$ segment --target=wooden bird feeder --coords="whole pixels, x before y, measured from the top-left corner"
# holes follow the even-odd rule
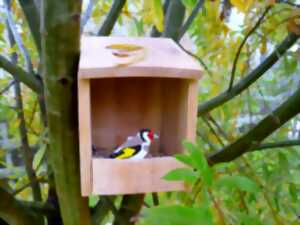
[[[187,140],[194,141],[196,134],[198,80],[202,75],[201,69],[196,61],[178,47],[173,40],[165,38],[131,38],[109,37],[83,37],[81,44],[81,54],[78,77],[79,124],[80,144],[81,188],[83,197],[91,194],[100,195],[131,194],[135,193],[158,192],[181,190],[185,188],[183,182],[168,182],[161,178],[171,170],[184,166],[171,156],[183,150],[182,141]],[[140,160],[129,160],[110,159],[96,155],[104,155],[113,151],[116,147],[124,142],[128,136],[134,135],[142,128],[150,128],[161,137],[153,143],[150,151],[151,157]],[[95,156],[92,151],[92,145],[97,146],[98,151]]]

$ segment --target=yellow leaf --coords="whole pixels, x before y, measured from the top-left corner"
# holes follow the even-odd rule
[[[162,32],[163,31],[164,17],[162,5],[161,0],[144,0],[144,22],[147,24],[154,24],[158,31]]]
[[[154,19],[154,23],[158,31],[162,32],[164,27],[163,24],[164,26],[164,17],[162,5],[161,0],[153,0],[153,8],[154,14],[153,12]]]
[[[262,55],[266,53],[267,49],[267,43],[266,38],[263,38],[262,40],[261,49],[260,47],[260,52]]]
[[[269,5],[275,5],[276,1],[277,0],[268,0]]]
[[[152,18],[151,13],[152,15],[151,10],[152,12],[151,8],[152,10],[152,1],[150,0],[144,0],[143,9],[144,12],[143,17],[144,23],[149,24],[153,23],[152,22]]]
[[[245,13],[249,10],[253,3],[253,0],[230,0],[231,4],[237,8],[239,10]]]

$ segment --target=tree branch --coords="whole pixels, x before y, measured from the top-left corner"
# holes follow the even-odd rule
[[[209,76],[212,76],[212,72],[210,71],[208,67],[205,63],[200,57],[184,48],[178,41],[177,44],[184,52],[185,52],[189,55],[196,59],[203,67],[206,72],[207,72]]]
[[[221,105],[225,103],[238,95],[246,89],[253,83],[263,75],[268,69],[272,67],[285,52],[298,40],[299,36],[294,33],[289,33],[287,37],[284,40],[266,59],[259,65],[241,80],[233,86],[230,92],[224,92],[208,101],[198,106],[198,115],[201,116]]]
[[[198,1],[192,11],[191,14],[183,25],[181,29],[180,30],[178,37],[178,40],[180,40],[186,32],[196,17],[200,9],[201,9],[205,2],[205,0],[198,0]]]
[[[10,6],[10,0],[6,0],[4,1],[5,5],[6,16],[7,18],[7,23],[11,33],[15,41],[14,41],[17,45],[20,51],[24,57],[26,68],[28,72],[33,73],[33,68],[29,54],[26,48],[23,43],[20,35],[17,30],[16,25],[13,19],[13,16],[11,12]]]
[[[20,5],[22,9],[28,23],[30,31],[36,46],[39,53],[41,52],[41,44],[40,25],[40,17],[38,8],[35,3],[34,0],[19,0]]]
[[[84,28],[84,27],[88,21],[92,13],[94,2],[94,0],[89,0],[87,8],[85,12],[83,14],[82,12],[81,21],[81,32],[83,32]]]
[[[42,83],[36,76],[32,74],[27,72],[20,67],[12,63],[7,59],[4,57],[0,55],[0,68],[2,68],[13,76],[17,79],[22,82],[30,88],[35,92],[39,94],[42,93]]]
[[[110,211],[117,212],[117,211],[115,208],[114,203],[113,203],[116,198],[115,196],[109,196],[111,197],[105,196],[101,196],[100,200],[99,201],[95,207],[93,208],[92,219],[92,225],[97,225],[101,224]]]
[[[300,144],[300,140],[288,140],[284,141],[281,141],[273,143],[263,143],[261,144],[257,147],[252,150],[248,150],[251,151],[256,151],[268,149],[279,148],[288,147],[299,146]]]
[[[81,1],[67,0],[49,0],[47,1],[42,1],[41,20],[42,53],[43,77],[45,86],[44,91],[47,111],[49,139],[49,160],[55,179],[55,185],[59,202],[59,205],[64,225],[91,225],[90,211],[88,205],[88,199],[81,196],[80,184],[79,147],[78,120],[77,109],[77,75],[80,50],[80,29]]]
[[[17,116],[20,122],[19,127],[19,133],[21,141],[21,147],[22,151],[21,152],[25,166],[26,173],[30,182],[33,195],[33,199],[36,201],[41,201],[42,199],[40,186],[38,182],[37,183],[37,178],[34,170],[32,165],[33,159],[33,152],[29,145],[28,137],[27,135],[28,133],[25,120],[23,102],[21,91],[20,80],[19,82],[16,78],[14,86],[16,104]],[[15,34],[16,32],[13,21],[9,22],[10,18],[8,15],[7,19],[7,23],[9,24],[8,28],[7,26],[9,43],[11,47],[15,45],[17,35]],[[17,54],[13,53],[11,56],[12,63],[17,65]],[[10,12],[10,1],[6,0],[7,11]],[[42,224],[42,217],[41,222]]]
[[[300,4],[298,4],[291,2],[287,0],[280,0],[276,2],[281,3],[283,3],[289,5],[293,7],[300,8]]]
[[[18,225],[40,225],[39,221],[35,215],[28,211],[28,209],[21,204],[16,200],[14,198],[10,193],[0,187],[0,200],[1,198],[0,205],[0,218],[1,218],[9,224]]]
[[[137,217],[143,205],[145,195],[143,194],[138,194],[134,195],[124,195],[123,200],[122,198],[121,206],[118,212],[117,216],[114,220],[113,225],[132,225],[136,224],[137,221]]]
[[[241,51],[243,47],[246,43],[248,39],[256,30],[260,25],[269,11],[272,7],[272,5],[269,5],[264,11],[258,20],[248,33],[247,33],[245,37],[241,43],[238,49],[234,59],[231,75],[230,81],[228,89],[228,91],[231,91],[234,81],[235,76],[236,68],[240,55]]]
[[[181,1],[179,0],[171,0],[168,7],[165,18],[164,31],[162,35],[163,37],[167,37],[171,38],[175,41],[177,42],[178,41],[180,26],[181,28],[184,19],[185,9],[185,8]]]
[[[291,96],[276,109],[261,121],[249,131],[247,133],[231,144],[218,151],[208,155],[208,160],[211,165],[218,163],[231,161],[235,159],[245,153],[257,149],[261,142],[276,130],[292,118],[297,115],[300,111],[299,104],[300,106],[300,88]]]
[[[126,2],[126,0],[114,0],[114,1],[108,14],[97,35],[100,36],[106,36],[110,35],[111,32],[118,18],[118,17],[122,10]]]
[[[1,90],[0,91],[0,95],[2,95],[10,89],[10,87],[14,85],[15,81],[14,79],[13,81],[12,81],[5,87]]]

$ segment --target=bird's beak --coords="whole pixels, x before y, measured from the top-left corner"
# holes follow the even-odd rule
[[[155,134],[154,135],[154,139],[159,139],[159,135]]]

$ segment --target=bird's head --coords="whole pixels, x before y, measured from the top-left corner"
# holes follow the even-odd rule
[[[151,129],[143,129],[141,130],[140,130],[138,134],[141,139],[142,139],[142,141],[150,144],[154,139],[158,139],[159,137],[158,135],[154,133]]]

